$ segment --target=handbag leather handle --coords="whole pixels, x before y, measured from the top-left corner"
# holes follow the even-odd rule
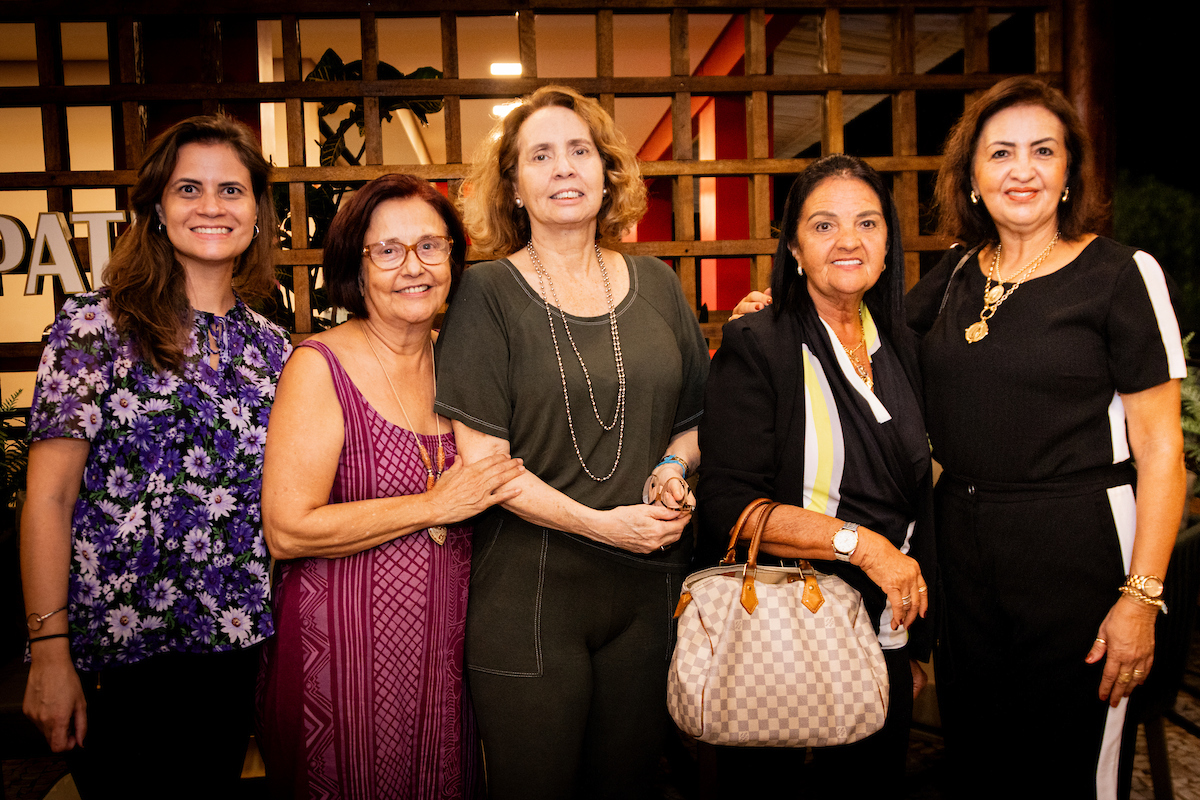
[[[756,511],[772,502],[769,498],[759,498],[750,502],[743,510],[731,530],[729,543],[726,554],[720,563],[723,566],[735,564],[736,558],[736,546],[749,519]]]
[[[740,602],[747,613],[753,614],[758,604],[757,595],[754,583],[757,567],[757,557],[763,534],[770,516],[779,504],[767,498],[760,498],[753,501],[744,509],[731,531],[731,539],[725,558],[721,561],[722,565],[734,564],[737,541],[742,538],[745,528],[750,525],[750,541],[747,562],[744,567],[742,588]]]

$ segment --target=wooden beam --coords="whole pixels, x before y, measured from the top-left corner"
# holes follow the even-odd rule
[[[518,11],[518,31],[520,60],[522,67],[522,76],[528,78],[536,78],[538,74],[537,69],[536,33],[535,16],[533,11],[529,9]]]
[[[819,69],[828,76],[840,75],[842,69],[841,48],[840,11],[836,8],[826,8],[819,30]],[[844,119],[842,89],[828,89],[823,96],[822,151],[823,155],[844,152]]]
[[[463,160],[461,129],[461,107],[460,96],[456,94],[444,94],[446,160],[448,164],[461,164]],[[457,17],[453,12],[445,11],[440,16],[441,27],[442,67],[444,79],[457,81],[459,74],[458,39],[457,34]],[[451,199],[457,199],[461,186],[461,181],[452,181],[450,187]]]
[[[383,164],[382,128],[379,98],[374,96],[365,96],[364,101],[364,124],[365,164]],[[360,27],[362,54],[362,65],[364,82],[376,81],[378,75],[379,53],[376,17],[373,12],[365,11],[360,14]]]
[[[598,78],[612,78],[614,74],[614,54],[615,50],[613,28],[613,13],[611,9],[602,9],[596,12],[595,28],[596,40],[596,74]],[[615,94],[611,92],[604,92],[599,95],[599,103],[611,117],[615,117]]]

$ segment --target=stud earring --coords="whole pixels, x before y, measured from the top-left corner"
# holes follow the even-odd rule
[[[970,202],[974,205],[978,205],[979,201],[979,196],[973,189],[970,193]]]
[[[797,274],[801,277],[803,277],[804,273],[802,265],[801,266],[798,262],[797,267]]]
[[[520,197],[516,197],[515,200],[515,205],[519,208],[523,208],[523,201]]]
[[[1061,197],[1061,202],[1064,203],[1068,202],[1069,196],[1069,186],[1065,188],[1065,189]]]
[[[603,196],[607,196],[609,192],[608,191],[607,187],[604,187],[602,192]]]

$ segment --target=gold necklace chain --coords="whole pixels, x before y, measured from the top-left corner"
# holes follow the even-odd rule
[[[860,341],[853,348],[849,348],[838,339],[840,344],[850,360],[856,372],[866,385],[869,391],[874,392],[874,381],[867,367],[870,362],[870,354],[866,353],[867,363],[865,364],[860,361],[856,354],[860,349],[865,349],[866,342],[865,335],[865,327],[863,319],[863,307],[860,302],[859,314]]]
[[[984,297],[984,306],[980,313],[980,320],[966,328],[965,333],[966,342],[973,344],[985,338],[989,332],[987,321],[994,315],[1001,304],[1010,296],[1047,260],[1060,237],[1060,231],[1056,231],[1054,236],[1042,252],[1017,274],[1011,286],[1005,291],[1003,281],[999,274],[999,267],[1002,251],[1002,244],[998,243],[985,284]]]
[[[437,468],[436,473],[429,453],[416,432],[395,388],[392,380],[369,336],[364,322],[362,329],[363,336],[376,359],[416,443],[422,464],[427,473],[426,492],[431,491],[445,470],[445,452],[440,430],[440,420],[435,410],[435,423],[437,434]],[[427,529],[431,539],[440,546],[445,542],[447,535],[447,527],[443,525],[434,525]],[[436,388],[436,365],[432,337],[429,342],[431,354],[431,364]]]
[[[598,482],[606,481],[614,475],[620,460],[623,443],[623,433],[625,421],[626,380],[610,282],[600,248],[595,244],[595,253],[604,283],[618,383],[618,394],[612,422],[606,425],[599,413],[589,373],[567,323],[566,314],[560,305],[552,279],[541,263],[531,239],[526,247],[539,282],[539,288],[546,311],[561,380],[569,430],[574,448],[582,468],[589,477]],[[591,403],[596,420],[605,432],[611,431],[620,421],[618,442],[615,460],[608,474],[600,478],[590,471],[582,455],[574,428],[563,362],[546,293],[546,284],[549,284],[550,292],[555,307],[559,309],[567,336],[585,377]]]

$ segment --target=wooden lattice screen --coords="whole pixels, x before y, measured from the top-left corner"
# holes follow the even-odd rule
[[[748,7],[715,0],[691,5],[652,0],[610,0],[600,9],[576,2],[525,0],[516,12],[523,75],[519,78],[459,78],[458,24],[463,15],[512,14],[513,6],[476,0],[254,3],[208,2],[204,14],[177,18],[204,40],[207,57],[199,83],[147,82],[139,55],[147,19],[161,23],[178,5],[137,1],[80,3],[19,1],[0,4],[0,23],[32,22],[36,29],[38,86],[0,88],[0,107],[40,107],[46,171],[0,173],[0,204],[6,190],[45,190],[50,211],[70,211],[70,188],[116,187],[121,203],[144,145],[144,103],[195,100],[206,113],[237,103],[284,102],[289,164],[305,164],[305,143],[317,134],[305,128],[304,103],[333,98],[360,98],[367,120],[378,119],[379,98],[400,95],[444,100],[445,164],[384,164],[381,125],[366,124],[362,166],[291,166],[275,169],[274,181],[288,185],[292,218],[306,219],[306,184],[366,180],[388,172],[407,171],[457,188],[464,171],[461,103],[467,99],[513,97],[550,82],[566,83],[596,98],[612,113],[617,98],[657,96],[671,99],[672,142],[669,159],[643,162],[645,177],[672,182],[673,240],[628,243],[627,252],[670,258],[695,308],[697,259],[708,257],[751,257],[753,286],[767,285],[773,242],[771,177],[800,171],[808,160],[771,157],[769,106],[774,96],[817,96],[823,106],[821,152],[844,150],[843,101],[850,94],[890,95],[892,154],[867,159],[880,171],[891,174],[909,255],[906,271],[910,284],[919,276],[920,253],[940,249],[946,243],[922,232],[920,176],[936,171],[940,160],[936,153],[918,154],[918,92],[949,93],[962,98],[989,86],[1004,75],[989,70],[989,36],[991,15],[1018,12],[1032,18],[1033,70],[1062,86],[1064,37],[1062,0],[1010,0],[996,9],[975,0],[788,2],[779,7]],[[378,18],[407,16],[440,17],[443,78],[436,80],[379,80]],[[357,17],[361,33],[363,80],[313,83],[303,81],[299,24],[305,18]],[[283,82],[229,82],[221,70],[222,19],[282,19]],[[595,78],[567,78],[538,74],[535,16],[556,13],[595,15]],[[614,12],[670,14],[670,76],[614,77]],[[700,241],[696,228],[696,179],[709,176],[743,176],[749,178],[749,237],[739,240]],[[744,67],[739,75],[692,75],[689,49],[689,12],[741,14],[744,25]],[[745,98],[746,158],[700,161],[693,154],[693,96]],[[782,12],[819,15],[820,70],[815,74],[769,74],[768,19]],[[96,87],[64,84],[60,21],[104,21],[108,30],[109,84]],[[108,106],[112,111],[115,170],[71,171],[66,129],[67,106]],[[847,11],[886,14],[890,19],[890,67],[884,74],[843,74],[842,18]],[[917,17],[931,11],[960,18],[962,70],[955,74],[916,72]],[[304,226],[294,225],[292,248],[278,253],[278,264],[294,274],[297,337],[311,332],[311,269],[321,263],[322,251],[310,247]],[[34,369],[40,344],[0,344],[0,372]],[[705,329],[716,346],[721,315],[714,314]]]

